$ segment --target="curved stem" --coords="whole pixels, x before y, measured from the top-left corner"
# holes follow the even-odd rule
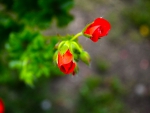
[[[84,34],[81,32],[77,33],[73,38],[72,36],[71,41],[74,40],[80,36]]]

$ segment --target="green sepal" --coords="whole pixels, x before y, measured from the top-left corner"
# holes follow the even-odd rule
[[[63,47],[63,44],[67,41],[63,41],[59,43],[57,49],[61,48],[62,45]]]
[[[60,54],[62,55],[66,53],[66,51],[70,48],[66,45],[63,45],[59,50]]]
[[[70,48],[69,48],[71,52],[73,55],[75,61],[78,61],[79,60],[79,56],[80,54],[83,50],[81,46],[76,42],[74,41],[70,41]]]
[[[63,42],[61,43],[63,44],[59,43],[61,44],[58,48],[58,50],[62,56],[65,52],[66,53],[67,50],[70,49],[70,45],[69,41],[65,41]]]
[[[81,53],[83,49],[82,48],[77,42],[73,41],[71,41],[71,46],[74,51],[74,49],[79,50],[77,51]]]
[[[84,33],[87,28],[91,25],[91,24],[92,23],[88,24],[83,28],[82,32],[85,37],[90,38],[91,36],[92,35],[84,34]]]
[[[85,34],[83,33],[84,36],[88,38],[91,38],[93,36],[91,35]]]
[[[85,64],[89,65],[90,63],[90,54],[89,56],[88,52],[84,51],[82,51],[80,55],[80,58]]]
[[[56,51],[53,56],[53,59],[54,63],[58,63],[58,51]]]

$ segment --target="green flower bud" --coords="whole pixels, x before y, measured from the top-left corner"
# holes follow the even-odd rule
[[[88,52],[84,51],[82,51],[80,55],[80,59],[85,63],[88,65],[89,65],[90,61],[90,54],[89,56]]]

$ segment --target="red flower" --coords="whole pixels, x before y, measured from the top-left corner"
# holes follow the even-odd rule
[[[73,63],[73,56],[69,49],[66,51],[67,52],[62,55],[59,53],[58,54],[58,66],[59,68],[63,73],[68,74],[72,73],[74,76],[74,70],[76,65],[74,61]]]
[[[109,22],[106,20],[102,18],[98,18],[94,20],[95,21],[90,24],[88,25],[90,26],[86,26],[88,27],[84,30],[83,34],[84,32],[84,35],[91,37],[90,38],[93,42],[97,42],[98,40],[98,39],[102,38],[102,37],[107,35],[111,27]]]
[[[0,113],[4,113],[4,104],[1,98],[0,100]]]

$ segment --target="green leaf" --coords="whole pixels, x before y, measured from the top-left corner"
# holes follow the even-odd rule
[[[15,61],[11,61],[9,64],[9,67],[12,68],[20,68],[22,66],[22,62],[17,60],[13,60]]]

